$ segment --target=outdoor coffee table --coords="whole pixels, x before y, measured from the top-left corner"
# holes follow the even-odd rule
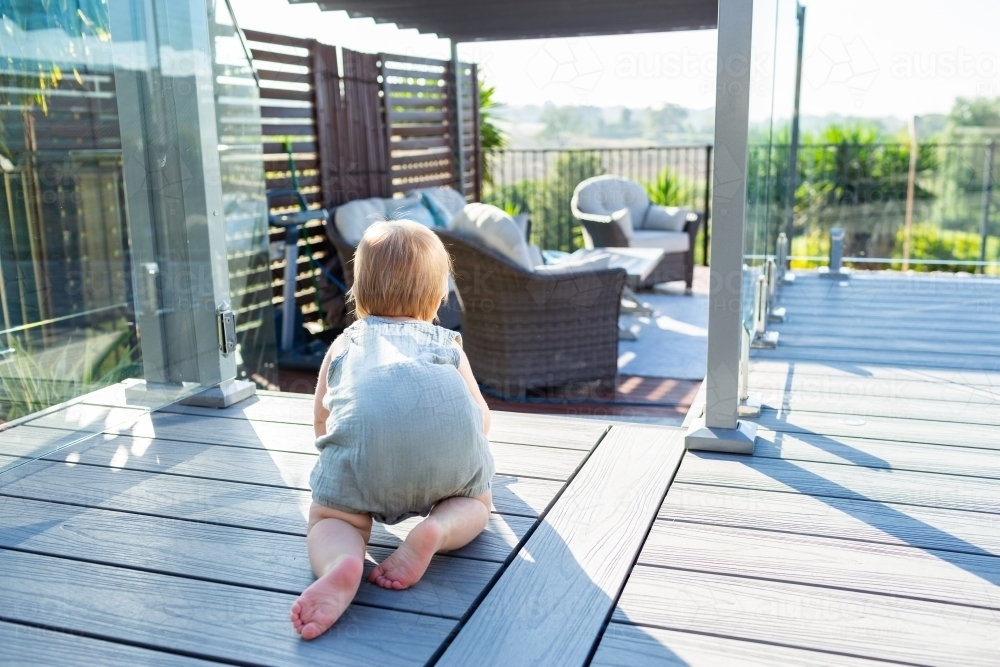
[[[573,262],[582,262],[591,259],[607,256],[607,268],[621,268],[627,271],[627,283],[622,292],[622,313],[637,316],[652,316],[652,310],[640,302],[632,287],[641,284],[649,277],[661,261],[665,253],[663,249],[622,247],[580,249],[570,255]],[[619,323],[619,338],[623,340],[636,340],[637,336]]]

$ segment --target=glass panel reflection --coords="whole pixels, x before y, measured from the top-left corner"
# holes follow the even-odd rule
[[[8,422],[143,372],[132,308],[129,243],[123,193],[120,140],[107,4],[82,1],[47,5],[26,2],[4,3],[0,39],[0,168],[0,307],[3,319],[0,340],[0,421]]]
[[[748,138],[747,202],[744,241],[742,308],[742,322],[750,338],[754,336],[758,284],[765,274],[766,261],[774,257],[777,239],[785,218],[788,180],[788,135],[794,100],[795,68],[797,32],[796,2],[792,0],[761,0],[754,2]]]

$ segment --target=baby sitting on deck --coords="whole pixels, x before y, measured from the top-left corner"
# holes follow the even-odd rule
[[[439,306],[447,294],[451,260],[440,240],[429,229],[407,220],[376,223],[364,235],[355,254],[355,281],[351,293],[358,320],[333,342],[320,371],[315,398],[315,428],[320,454],[310,479],[313,496],[308,525],[308,553],[316,579],[291,606],[291,622],[303,639],[313,639],[327,630],[345,611],[358,590],[373,519],[391,525],[416,515],[428,516],[410,532],[400,547],[371,572],[368,580],[384,588],[402,590],[419,581],[435,553],[465,546],[485,528],[491,508],[490,485],[495,468],[487,440],[491,416],[474,378],[458,334],[432,324]]]

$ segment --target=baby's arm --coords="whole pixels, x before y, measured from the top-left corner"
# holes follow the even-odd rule
[[[330,412],[323,406],[323,400],[328,390],[327,381],[329,366],[332,358],[342,351],[346,342],[341,334],[331,345],[322,363],[317,380],[314,401],[314,430],[317,438],[326,435],[326,424]]]
[[[479,406],[482,408],[484,416],[484,434],[488,435],[490,430],[491,421],[491,417],[489,408],[483,397],[473,374],[470,363],[460,344],[456,340],[455,345],[458,349],[460,353],[460,363],[458,369],[459,373],[465,381],[473,397]]]

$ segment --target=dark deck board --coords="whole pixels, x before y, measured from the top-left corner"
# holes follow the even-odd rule
[[[708,665],[712,667],[773,667],[777,665],[794,665],[798,667],[828,667],[834,664],[844,667],[887,667],[888,663],[877,661],[742,640],[738,640],[712,635],[684,632],[612,622],[604,633],[601,644],[591,663],[591,667],[688,667],[692,665]]]
[[[627,574],[683,452],[683,430],[654,427],[617,426],[612,429],[537,528],[436,665],[518,665],[583,664]]]
[[[929,445],[914,443],[798,433],[780,433],[760,428],[753,456],[852,465],[863,459],[867,468],[918,471],[1000,479],[1000,457],[996,450],[954,446]]]
[[[988,390],[1000,388],[1000,379],[996,374],[974,366],[957,368],[917,368],[890,366],[876,364],[860,364],[840,363],[829,361],[793,361],[774,359],[752,353],[750,361],[751,375],[749,384],[753,385],[758,372],[777,373],[786,376],[803,377],[812,377],[819,381],[825,381],[827,377],[836,380],[855,380],[863,382],[870,379],[888,381],[923,381],[935,383],[954,383],[984,388]]]
[[[936,551],[902,546],[874,545],[858,541],[776,533],[764,531],[676,522],[656,521],[637,562],[648,565],[806,584],[1000,610],[1000,571],[996,557]]]
[[[658,515],[658,519],[745,528],[783,533],[814,535],[879,544],[898,545],[960,553],[1000,555],[1000,516],[972,512],[838,498],[816,497],[798,493],[693,485],[675,482]]]
[[[113,511],[7,498],[0,502],[0,547],[83,560],[129,568],[137,567],[166,574],[228,583],[298,595],[313,581],[304,537],[149,517]],[[436,556],[424,577],[416,586],[401,592],[392,591],[364,582],[355,598],[358,603],[459,619],[500,565],[442,555]],[[386,558],[393,549],[370,545],[368,567]]]
[[[88,507],[99,507],[142,514],[299,535],[304,535],[310,494],[304,491],[89,466],[78,466],[88,473],[81,476],[69,465],[41,461],[27,464],[0,477],[0,495],[58,502]],[[497,477],[494,481],[494,504],[497,509],[523,513],[529,521],[521,521],[522,515],[493,515],[489,529],[473,543],[456,553],[481,552],[485,555],[510,552],[509,540],[510,534],[523,535],[533,515],[549,504],[562,485],[556,482]],[[377,527],[372,540],[384,536],[384,546],[395,546],[397,538],[391,538]],[[480,550],[474,546],[480,540],[488,542]]]
[[[765,357],[772,360],[797,361],[801,360],[814,361],[827,361],[840,364],[860,365],[878,363],[886,359],[891,354],[895,365],[901,367],[952,369],[958,367],[1000,373],[1000,356],[979,355],[974,349],[966,353],[951,353],[946,349],[936,352],[888,352],[883,350],[814,348],[796,347],[784,347]]]
[[[0,608],[10,621],[36,622],[43,617],[47,626],[102,637],[121,637],[142,645],[204,657],[272,665],[423,665],[454,625],[454,620],[358,605],[351,606],[336,627],[313,642],[301,642],[288,621],[288,609],[296,597],[292,595],[7,550],[3,555],[5,577],[0,578]]]
[[[860,437],[895,441],[973,447],[1000,450],[1000,427],[994,425],[921,419],[911,419],[852,414],[833,414],[810,412],[788,412],[779,414],[770,409],[764,409],[756,421],[759,425],[774,431],[789,433],[816,433],[828,436]]]
[[[0,621],[0,645],[2,649],[2,664],[23,667],[49,667],[60,664],[97,665],[104,667],[135,667],[139,665],[146,667],[214,667],[224,663],[202,660],[171,653],[90,638],[76,634]]]
[[[762,579],[676,570],[637,565],[628,581],[613,617],[616,621],[679,630],[710,632],[732,638],[775,643],[911,664],[951,665],[956,667],[993,666],[1000,651],[999,612],[992,610],[820,587],[791,584]]]
[[[92,438],[64,448],[53,454],[44,456],[46,460],[66,461],[70,455],[82,464],[156,472],[254,484],[309,490],[309,475],[317,458],[316,452],[297,453],[259,448],[245,448],[241,445],[212,445],[123,436],[110,438]],[[560,481],[567,479],[581,462],[586,452],[553,448],[535,448],[505,443],[490,443],[498,474],[509,476],[527,476]],[[7,449],[18,450],[16,445]]]
[[[589,451],[608,429],[608,424],[599,421],[583,420],[553,416],[494,411],[492,415],[491,440],[498,442],[567,448]],[[221,410],[179,405],[169,406],[162,411],[178,414],[242,420],[281,422],[313,426],[312,398],[297,397],[293,398],[273,394],[247,400],[233,407]]]
[[[917,377],[887,379],[851,376],[847,377],[827,375],[805,374],[793,367],[783,372],[756,370],[751,374],[750,391],[761,392],[765,401],[774,401],[776,407],[795,401],[808,405],[822,402],[827,395],[843,399],[854,398],[859,400],[904,399],[933,400],[948,402],[960,402],[995,403],[1000,401],[1000,386],[994,386]]]
[[[910,419],[915,420],[952,422],[1000,427],[1000,401],[944,401],[936,399],[898,399],[881,396],[877,402],[868,397],[846,396],[828,393],[819,395],[795,396],[789,400],[765,402],[765,406],[772,410],[783,410],[796,416],[802,412],[814,412],[865,417],[881,417],[899,420]]]
[[[716,486],[730,486],[768,491],[793,491],[810,495],[906,504],[1000,514],[1000,484],[993,480],[864,467],[861,455],[855,465],[844,465],[701,453],[686,456],[677,475],[677,481]]]

